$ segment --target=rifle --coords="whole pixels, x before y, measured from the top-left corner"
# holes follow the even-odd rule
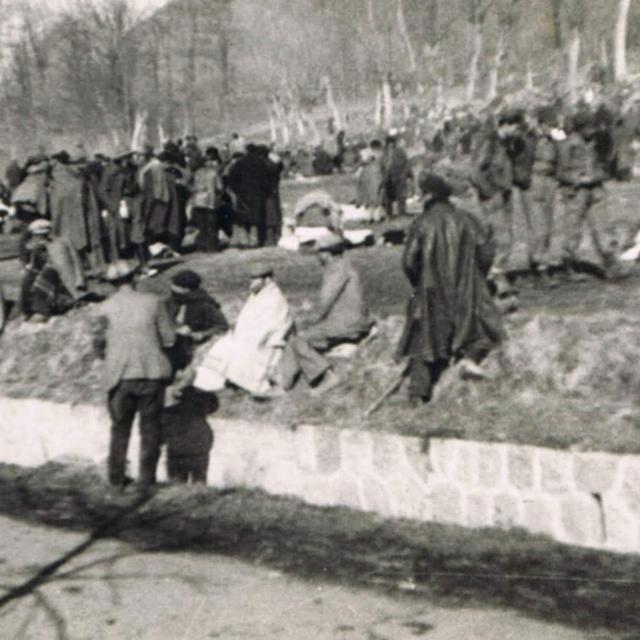
[[[419,330],[419,322],[416,317],[418,312],[418,298],[415,291],[407,302],[405,325],[395,353],[394,360],[399,363],[406,355],[415,331]],[[401,372],[385,390],[381,396],[363,413],[363,418],[368,418],[383,405],[385,401],[399,389],[409,372],[410,366],[410,360],[407,361]]]
[[[363,418],[368,418],[383,405],[385,401],[399,389],[408,373],[410,368],[410,361],[407,361],[402,371],[396,379],[386,388],[384,392],[363,414]]]

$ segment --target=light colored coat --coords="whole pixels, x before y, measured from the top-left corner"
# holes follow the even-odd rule
[[[174,325],[164,302],[154,294],[135,291],[129,287],[124,287],[99,306],[97,314],[106,319],[106,339],[105,380],[108,390],[112,389],[122,380],[169,380],[172,372],[171,364],[164,350],[173,346],[175,342],[175,332]]]
[[[314,311],[313,322],[304,335],[336,339],[350,339],[369,330],[371,323],[359,274],[354,268],[347,257],[332,260],[324,269],[319,301]]]
[[[228,381],[258,397],[267,393],[270,388],[270,376],[279,364],[286,337],[292,326],[293,321],[287,301],[278,287],[274,282],[270,281],[256,294],[251,294],[238,316],[234,329],[217,341],[207,353],[197,371],[194,386],[209,391],[218,391]]]

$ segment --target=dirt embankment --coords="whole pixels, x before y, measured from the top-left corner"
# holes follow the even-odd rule
[[[486,365],[491,379],[481,382],[464,382],[454,367],[442,378],[434,403],[414,410],[407,406],[404,388],[395,394],[368,420],[362,415],[403,370],[392,358],[403,321],[399,315],[379,320],[377,336],[360,348],[352,358],[334,360],[343,385],[340,391],[316,398],[302,381],[290,395],[261,404],[241,393],[223,398],[217,416],[285,423],[311,423],[421,435],[427,429],[478,440],[509,441],[546,446],[622,452],[640,452],[640,415],[634,390],[640,388],[640,329],[625,311],[605,310],[586,315],[524,311],[508,319],[510,338],[501,353],[491,355]],[[0,341],[0,394],[9,396],[46,398],[60,402],[103,403],[102,364],[93,354],[91,314],[85,308],[51,320],[45,327],[13,322]]]

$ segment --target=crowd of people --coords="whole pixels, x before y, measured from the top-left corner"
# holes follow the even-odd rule
[[[193,228],[195,248],[208,252],[220,250],[220,237],[226,237],[230,244],[241,247],[276,245],[283,224],[278,185],[283,164],[265,145],[247,144],[237,136],[220,151],[215,147],[200,148],[194,135],[181,142],[167,142],[158,153],[149,147],[141,152],[123,151],[110,157],[99,154],[90,159],[81,143],[72,152],[62,151],[49,156],[31,156],[22,166],[14,161],[7,167],[3,192],[4,233],[20,234],[20,257],[26,272],[21,299],[22,312],[38,321],[65,310],[87,296],[87,280],[103,278],[109,265],[123,259],[133,260],[148,272],[156,257],[175,257],[185,249],[185,235],[189,227]]]
[[[615,254],[601,236],[603,227],[608,221],[606,183],[613,180],[626,181],[631,179],[635,154],[634,145],[640,131],[640,123],[635,110],[617,111],[603,104],[595,105],[584,102],[570,108],[564,108],[561,103],[549,102],[528,109],[516,107],[505,108],[483,120],[468,115],[455,122],[447,121],[432,142],[431,162],[437,162],[444,154],[453,159],[467,157],[469,164],[469,181],[476,193],[484,219],[491,227],[496,245],[496,254],[491,274],[497,277],[514,270],[531,270],[547,281],[551,272],[562,269],[572,277],[586,262],[594,272],[606,277],[615,276]],[[520,235],[526,247],[526,256],[515,257],[514,204],[518,200],[525,232]],[[590,235],[592,251],[587,257],[579,251],[585,231]]]
[[[345,240],[336,233],[321,238],[315,249],[322,271],[322,282],[316,304],[296,316],[279,284],[273,266],[263,261],[252,264],[249,276],[249,295],[233,326],[229,326],[217,302],[202,289],[200,275],[189,269],[180,270],[172,276],[170,302],[135,288],[141,271],[133,262],[120,260],[108,266],[108,277],[118,291],[96,308],[95,348],[105,360],[105,375],[112,426],[108,465],[110,482],[118,488],[126,485],[126,452],[135,415],[139,412],[141,437],[140,484],[149,489],[154,483],[161,444],[166,430],[166,416],[180,415],[174,407],[191,406],[200,393],[213,393],[223,398],[225,389],[242,390],[261,401],[285,394],[303,379],[314,394],[325,394],[341,382],[326,352],[343,343],[357,345],[371,333],[374,323],[367,308],[362,278],[347,256]],[[414,405],[430,401],[437,378],[452,361],[462,361],[475,374],[481,373],[480,363],[504,338],[501,316],[489,290],[487,276],[492,260],[492,246],[485,226],[450,202],[451,187],[436,175],[424,175],[419,181],[425,200],[425,211],[415,219],[408,233],[402,266],[415,292],[408,307],[405,330],[398,346],[398,357],[409,357],[409,398]],[[192,455],[184,455],[184,436],[168,440],[169,476],[176,481],[205,481],[207,459],[199,443]],[[205,345],[198,357],[194,357],[199,345]]]
[[[158,245],[175,254],[181,251],[187,222],[198,230],[197,245],[202,251],[216,251],[222,234],[241,247],[277,245],[283,220],[278,182],[296,167],[288,151],[277,155],[267,147],[247,143],[236,134],[221,152],[212,146],[201,151],[196,138],[165,144],[161,152],[125,153],[88,160],[84,149],[29,159],[23,168],[13,162],[6,173],[7,193],[21,237],[21,258],[25,267],[20,304],[26,315],[40,322],[87,299],[89,278],[102,277],[116,292],[97,308],[96,350],[104,359],[112,424],[108,477],[114,486],[124,486],[126,453],[134,416],[140,414],[141,445],[140,483],[149,488],[154,482],[167,411],[179,424],[181,407],[201,407],[200,395],[237,388],[262,401],[286,393],[302,380],[319,395],[335,387],[338,378],[326,351],[342,343],[358,344],[373,330],[361,277],[348,258],[348,244],[331,210],[324,211],[328,231],[314,243],[322,270],[322,284],[315,307],[295,316],[271,264],[262,262],[251,265],[248,299],[231,327],[217,302],[202,287],[201,276],[187,268],[172,276],[169,302],[135,288],[139,279],[150,275],[150,256]],[[336,139],[337,154],[328,154],[327,171],[355,171],[355,205],[369,211],[371,222],[406,214],[409,194],[417,189],[423,208],[404,232],[403,270],[413,290],[396,356],[406,359],[411,404],[430,402],[437,379],[452,362],[460,362],[468,375],[483,377],[482,360],[506,338],[497,298],[511,268],[515,246],[514,201],[524,220],[528,267],[548,282],[559,268],[571,279],[581,267],[580,245],[586,231],[597,253],[591,265],[602,276],[611,277],[616,260],[599,236],[606,181],[631,179],[638,126],[629,114],[583,103],[566,110],[554,102],[528,108],[506,107],[481,117],[470,114],[446,120],[424,143],[424,152],[410,158],[411,131],[394,130],[357,147],[357,162],[346,155],[354,149],[341,134]],[[204,481],[207,455],[183,456],[182,437],[169,438],[169,474],[174,480]],[[480,215],[472,215],[450,199],[460,188],[452,167],[466,166],[461,183],[476,194]],[[207,442],[206,421],[200,422],[198,441]]]

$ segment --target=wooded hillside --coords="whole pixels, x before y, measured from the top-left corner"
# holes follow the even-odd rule
[[[3,66],[4,78],[0,95],[0,118],[5,151],[21,152],[26,147],[58,145],[82,137],[88,144],[112,147],[130,143],[131,135],[144,124],[150,141],[194,131],[202,136],[238,129],[245,131],[255,122],[268,123],[270,114],[294,108],[305,110],[334,101],[339,114],[347,104],[373,104],[387,79],[389,91],[429,101],[455,92],[461,99],[490,100],[494,95],[532,85],[570,90],[583,80],[607,82],[627,76],[624,38],[627,34],[631,73],[640,32],[640,7],[632,0],[259,0],[173,0],[151,15],[140,16],[128,0],[84,0],[51,18],[41,3],[21,4],[2,18],[15,20],[13,43]]]

